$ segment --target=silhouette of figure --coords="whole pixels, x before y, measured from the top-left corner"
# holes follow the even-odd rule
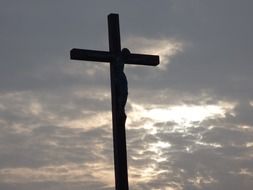
[[[119,120],[122,125],[125,125],[126,117],[127,117],[125,113],[125,106],[127,101],[128,93],[128,85],[126,76],[124,72],[124,61],[130,53],[130,52],[127,48],[123,48],[125,49],[122,49],[120,56],[116,59],[115,70],[116,96],[117,99],[116,99],[118,107],[117,113],[118,112],[120,117]]]

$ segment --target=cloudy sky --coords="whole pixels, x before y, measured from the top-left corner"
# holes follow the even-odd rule
[[[156,54],[160,55],[161,63],[158,67],[126,66],[125,70],[129,85],[129,97],[126,109],[128,117],[127,124],[127,140],[130,189],[149,190],[251,190],[253,186],[253,74],[252,32],[253,28],[253,1],[249,0],[134,0],[125,1],[121,0],[68,0],[0,0],[0,185],[1,190],[114,190],[114,185],[109,66],[108,63],[70,61],[69,51],[73,48],[108,50],[107,15],[111,13],[119,13],[120,18],[122,47],[128,47],[131,52]]]

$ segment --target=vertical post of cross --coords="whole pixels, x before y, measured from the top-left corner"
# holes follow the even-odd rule
[[[119,114],[118,109],[119,111],[119,106],[117,103],[116,96],[117,98],[116,90],[115,81],[116,83],[115,73],[116,71],[115,64],[117,64],[117,59],[113,59],[110,63],[110,70],[111,84],[112,112],[113,134],[114,157],[115,181],[116,190],[129,190],[128,183],[127,158],[126,141],[125,126],[125,122],[119,121],[122,119]],[[118,14],[109,14],[108,17],[109,51],[116,57],[120,56],[121,52],[120,31],[119,22],[119,18]]]

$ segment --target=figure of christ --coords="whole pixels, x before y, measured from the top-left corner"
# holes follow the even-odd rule
[[[126,76],[124,72],[124,61],[122,60],[126,60],[128,56],[129,54],[130,56],[130,52],[127,48],[123,48],[120,55],[116,60],[115,67],[115,85],[116,95],[117,99],[116,99],[118,107],[117,106],[117,111],[119,114],[119,120],[120,126],[125,126],[126,119],[125,106],[127,101],[128,93],[128,85]]]

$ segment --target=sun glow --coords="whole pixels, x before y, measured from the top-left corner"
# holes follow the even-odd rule
[[[183,51],[184,43],[180,42],[175,39],[165,39],[167,38],[161,39],[147,39],[143,37],[131,37],[126,40],[122,43],[127,47],[132,47],[131,51],[141,52],[147,54],[155,54],[160,56],[160,61],[159,68],[165,70],[167,65],[169,64],[172,57]]]
[[[148,118],[151,120],[150,123],[155,122],[173,122],[179,124],[177,125],[182,125],[187,126],[191,125],[195,122],[200,122],[208,118],[221,117],[225,117],[225,114],[228,108],[221,105],[180,105],[168,107],[166,107],[150,106],[146,108],[142,105],[132,104],[135,113],[139,113],[134,115],[139,118]],[[148,125],[149,126],[152,124]]]
[[[218,106],[208,105],[210,106],[188,106],[184,105],[182,106],[177,106],[169,108],[156,108],[149,110],[144,114],[148,117],[152,118],[156,121],[161,122],[165,122],[169,120],[180,124],[181,123],[188,124],[194,122],[200,122],[204,120],[206,118],[219,115],[220,116],[224,115],[224,111]]]

